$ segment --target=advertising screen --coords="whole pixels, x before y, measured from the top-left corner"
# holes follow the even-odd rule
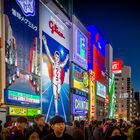
[[[94,71],[90,71],[89,74],[90,78],[89,76],[89,96],[90,94],[89,98],[90,102],[89,100],[89,119],[91,120],[95,119],[96,115],[95,111],[96,107],[94,106],[96,106],[95,101],[96,101],[95,96],[96,98],[95,93],[95,75]]]
[[[72,97],[72,114],[76,115],[74,114],[81,115],[85,115],[88,109],[88,102],[86,97],[75,95],[77,94],[73,94]]]
[[[87,60],[88,46],[88,40],[87,38],[74,23],[73,26],[73,50],[72,55],[73,53],[72,60],[74,62],[86,70],[87,70],[88,66]]]
[[[72,63],[72,73],[73,87],[74,88],[78,89],[85,92],[88,92],[88,83],[89,85],[88,80],[88,73],[84,70],[78,66]]]
[[[38,106],[39,108],[40,104],[40,95],[35,95],[29,94],[22,92],[15,91],[11,90],[7,90],[7,88],[4,92],[4,100],[6,104],[13,104],[17,105],[30,106]]]
[[[41,110],[36,108],[29,108],[15,107],[9,107],[9,115],[16,116],[28,116],[32,117],[36,115],[41,114]]]
[[[7,89],[34,94],[40,94],[41,90],[40,83],[40,55],[39,34],[39,1],[37,0],[24,1],[18,0],[4,0],[4,6],[5,34],[5,53],[6,75],[6,89]]]
[[[105,59],[98,49],[96,48],[98,47],[94,46],[94,60],[93,61],[94,65],[95,79],[100,82],[100,83],[105,84]]]
[[[121,60],[115,60],[117,61],[113,61],[112,64],[112,69],[113,73],[121,73],[123,64],[123,61]]]
[[[104,84],[105,82],[105,75],[104,77],[105,67],[105,41],[99,33],[95,26],[91,25],[86,27],[89,32],[88,35],[88,69],[90,70],[94,70],[96,75],[96,77],[95,77],[97,81],[99,81]]]
[[[41,114],[41,110],[40,109],[32,108],[28,108],[27,111],[27,116],[34,116],[40,114]]]
[[[27,109],[25,108],[14,107],[10,107],[9,110],[9,115],[18,116],[26,116],[27,114]]]
[[[68,41],[69,41],[68,37],[69,33],[69,28],[64,25],[62,21],[55,16],[47,7],[41,4],[41,8],[42,14],[41,12],[42,20],[42,55],[43,59],[42,70],[42,113],[46,115],[46,121],[49,121],[52,116],[56,115],[60,115],[64,118],[66,122],[69,121],[69,116],[70,110],[68,109],[69,107],[69,100],[70,102],[69,95],[69,45]]]
[[[97,88],[97,92],[96,92],[98,96],[100,96],[104,98],[106,97],[106,87],[104,85],[97,81],[96,84],[97,82],[96,90]]]

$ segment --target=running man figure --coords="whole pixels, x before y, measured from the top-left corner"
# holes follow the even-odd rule
[[[54,58],[52,57],[48,48],[46,37],[43,34],[42,38],[46,51],[47,54],[49,59],[52,64],[53,72],[52,82],[52,86],[53,90],[52,88],[54,98],[55,114],[56,116],[58,113],[58,101],[60,97],[61,87],[62,83],[61,78],[61,72],[64,67],[67,63],[68,59],[68,54],[66,57],[64,61],[62,63],[60,60],[60,53],[57,51],[55,51],[54,56]]]

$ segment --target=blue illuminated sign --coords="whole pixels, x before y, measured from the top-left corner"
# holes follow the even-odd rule
[[[19,105],[25,106],[29,106],[40,107],[40,95],[29,94],[27,93],[17,91],[5,89],[4,94],[4,100],[6,104]]]
[[[77,31],[77,44],[78,48],[77,46],[77,52],[83,59],[87,59],[86,55],[87,45],[86,47],[87,44],[85,35],[83,35],[78,29]]]
[[[88,34],[88,70],[92,70],[94,69],[93,62],[93,57],[94,59],[93,52],[93,47],[96,46],[100,53],[105,57],[105,42],[102,37],[99,33],[97,29],[96,30],[95,26],[91,25],[92,26],[88,26],[86,27],[89,33]]]
[[[34,16],[35,14],[35,1],[33,0],[16,0],[17,3],[20,7],[22,11],[25,16]]]

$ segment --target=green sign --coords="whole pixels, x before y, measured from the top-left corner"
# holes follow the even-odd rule
[[[28,108],[27,111],[27,116],[34,116],[40,114],[41,114],[41,110],[40,109],[32,108]]]

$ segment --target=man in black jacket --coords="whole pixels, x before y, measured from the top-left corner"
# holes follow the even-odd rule
[[[134,127],[133,140],[139,140],[140,138],[140,120],[135,119],[133,122],[134,126],[132,127]]]
[[[64,119],[60,116],[56,115],[58,116],[53,116],[55,117],[51,118],[50,122],[51,128],[52,126],[53,132],[52,133],[45,137],[44,138],[43,140],[74,140],[74,138],[68,134],[67,134],[63,131],[65,131],[65,123]]]
[[[45,136],[47,136],[50,132],[50,127],[46,122],[45,124],[45,119],[44,115],[40,114],[34,117],[34,119],[35,123],[34,128],[37,132],[39,135],[40,139],[41,139]]]

